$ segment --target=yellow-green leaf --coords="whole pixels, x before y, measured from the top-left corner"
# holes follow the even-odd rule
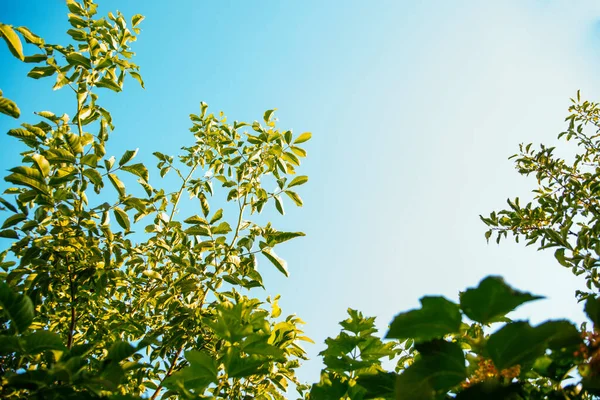
[[[124,185],[115,174],[111,173],[108,174],[109,179],[121,197],[125,196],[125,187]]]
[[[279,257],[277,255],[271,248],[266,248],[262,250],[262,254],[281,272],[288,278],[289,274],[287,267],[287,262]]]
[[[297,176],[289,183],[288,188],[301,185],[307,182],[308,180],[308,176]]]
[[[127,231],[129,231],[130,227],[130,220],[128,215],[125,211],[118,207],[117,207],[113,210],[116,219],[118,223],[121,227]]]
[[[9,49],[13,55],[22,61],[24,60],[22,45],[20,40],[18,36],[11,26],[3,24],[0,24],[0,34],[4,39]]]
[[[311,139],[312,135],[310,132],[305,132],[298,136],[294,142],[294,144],[297,144],[305,142]]]

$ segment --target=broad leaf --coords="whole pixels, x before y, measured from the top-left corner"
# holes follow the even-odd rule
[[[0,113],[2,113],[10,116],[14,118],[19,118],[20,114],[20,110],[16,104],[16,103],[9,99],[5,97],[0,96]]]
[[[33,305],[29,297],[19,294],[14,293],[10,287],[4,282],[0,280],[0,305],[10,321],[11,321],[11,327],[13,327],[17,333],[22,333],[30,326],[34,315]]]
[[[459,344],[440,340],[419,344],[416,348],[422,355],[397,378],[397,400],[431,400],[436,398],[436,393],[443,393],[457,385],[467,377],[464,354]]]
[[[482,280],[477,288],[471,288],[466,290],[460,297],[460,305],[465,315],[474,321],[486,324],[502,320],[506,314],[510,312],[523,303],[543,298],[544,297],[532,295],[533,294],[518,291],[507,285],[501,277],[490,276]]]
[[[296,138],[293,143],[296,144],[302,143],[307,141],[311,139],[312,135],[310,132],[307,132],[303,133]]]
[[[426,296],[421,299],[422,308],[399,314],[394,319],[390,325],[386,338],[395,339],[407,339],[411,338],[417,341],[427,341],[432,339],[441,338],[446,334],[455,333],[459,331],[461,323],[461,314],[458,305],[442,297],[436,296]]]
[[[24,347],[26,352],[30,355],[34,355],[42,352],[48,350],[64,350],[65,348],[62,338],[57,334],[53,332],[47,331],[38,331],[28,335],[24,339]]]
[[[266,248],[262,250],[262,254],[281,272],[286,276],[290,276],[287,268],[287,262],[276,255],[276,253],[270,248]]]
[[[11,26],[0,23],[0,34],[4,39],[11,53],[16,57],[22,61],[24,60],[22,45],[20,40],[18,36]]]
[[[307,182],[308,180],[308,176],[297,176],[289,183],[288,188],[301,185]]]

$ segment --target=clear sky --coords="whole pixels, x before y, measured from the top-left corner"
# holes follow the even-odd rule
[[[232,120],[260,120],[265,109],[276,108],[280,127],[314,132],[302,173],[310,176],[310,182],[300,190],[306,207],[295,210],[289,203],[282,219],[272,209],[267,216],[282,230],[303,230],[308,236],[281,246],[279,254],[288,260],[291,276],[286,278],[265,264],[261,268],[269,294],[281,293],[283,313],[296,313],[307,322],[306,331],[317,343],[307,348],[312,358],[299,373],[302,380],[316,382],[321,365],[317,357],[326,336],[335,336],[348,306],[376,316],[382,332],[395,313],[417,306],[420,296],[441,293],[450,299],[488,274],[500,274],[514,286],[549,298],[524,307],[515,315],[536,322],[552,317],[584,320],[573,293],[582,284],[554,260],[551,254],[511,243],[486,245],[478,215],[504,207],[507,196],[527,199],[535,181],[518,175],[507,157],[515,153],[520,142],[553,144],[563,128],[570,97],[579,89],[590,100],[600,99],[600,5],[595,1],[510,0],[496,1],[340,1],[226,1],[179,0],[175,1],[101,0],[100,13],[118,9],[128,16],[138,13],[146,16],[139,39],[134,46],[147,90],[130,81],[121,95],[103,94],[105,107],[112,111],[117,129],[108,152],[118,155],[126,149],[140,147],[140,158],[150,162],[153,150],[173,154],[190,140],[188,114],[198,112],[199,101],[206,101],[213,111],[223,110]],[[53,82],[24,78],[30,66],[21,64],[0,45],[0,88],[21,107],[24,122],[39,110],[72,113],[70,93],[50,91]],[[50,42],[66,41],[66,8],[61,0],[0,1],[0,22],[27,26]],[[2,135],[0,139],[0,166],[4,171],[17,163],[15,141]],[[17,125],[9,118],[0,118],[0,132]]]

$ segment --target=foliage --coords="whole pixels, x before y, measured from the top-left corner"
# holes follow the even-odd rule
[[[128,20],[120,13],[97,19],[93,0],[67,0],[71,28],[67,32],[75,43],[65,46],[49,44],[26,28],[0,24],[0,33],[11,51],[20,61],[38,63],[27,75],[33,79],[55,77],[54,89],[70,88],[76,105],[73,116],[47,111],[38,111],[39,120],[8,131],[26,147],[21,164],[11,169],[5,180],[11,184],[0,201],[8,215],[1,227],[0,235],[8,244],[1,255],[0,316],[0,397],[7,398],[166,398],[280,399],[290,383],[299,384],[294,372],[306,355],[299,342],[310,340],[302,335],[300,319],[294,316],[283,318],[275,297],[266,305],[251,296],[251,289],[264,287],[257,263],[264,259],[287,276],[287,264],[273,251],[276,246],[304,233],[278,231],[270,223],[263,226],[247,218],[272,203],[283,214],[283,194],[300,207],[303,202],[295,190],[309,179],[294,173],[306,153],[300,144],[311,138],[309,133],[298,135],[276,129],[272,109],[264,114],[263,122],[228,124],[225,116],[209,114],[207,104],[201,103],[199,114],[190,115],[192,143],[177,157],[155,152],[160,177],[180,181],[177,189],[170,193],[150,179],[149,167],[134,160],[138,150],[128,150],[118,158],[106,156],[106,144],[114,127],[109,111],[99,104],[101,90],[122,91],[127,75],[144,84],[130,46],[140,32],[141,14]],[[177,213],[184,195],[197,200],[199,213],[182,218]],[[0,112],[18,119],[20,112],[15,103],[0,96]],[[39,52],[26,56],[19,35]],[[222,196],[232,206],[214,210],[214,200]],[[278,190],[270,191],[262,187],[271,181],[277,182]],[[124,183],[136,178],[140,187],[131,189]]]
[[[600,134],[600,109],[597,103],[581,100],[579,91],[569,108],[568,129],[558,135],[559,139],[574,142],[578,150],[571,162],[555,155],[555,148],[542,145],[536,150],[529,144],[520,144],[520,153],[513,156],[517,171],[523,175],[534,174],[538,184],[534,191],[534,200],[522,206],[519,199],[507,200],[510,208],[492,213],[487,217],[480,217],[491,228],[485,233],[488,240],[494,233],[498,242],[512,233],[517,241],[521,238],[527,239],[527,245],[537,244],[539,249],[555,248],[555,257],[560,264],[571,269],[574,274],[585,276],[587,289],[592,292],[578,291],[577,296],[581,299],[597,294],[600,287],[597,258],[600,254],[600,209],[598,205],[600,193]]]
[[[498,242],[512,233],[517,241],[524,236],[528,245],[538,243],[540,249],[555,248],[555,257],[561,265],[571,268],[576,275],[585,275],[587,291],[577,291],[579,301],[585,301],[585,312],[593,323],[593,330],[587,331],[585,324],[579,329],[566,320],[548,321],[533,327],[526,321],[512,321],[505,316],[521,304],[541,298],[512,288],[499,277],[487,277],[476,287],[461,293],[459,305],[439,296],[426,296],[421,299],[421,308],[396,315],[385,338],[409,342],[402,361],[394,371],[385,371],[378,362],[368,371],[353,372],[352,363],[346,362],[347,368],[333,369],[326,363],[320,383],[313,385],[310,395],[315,398],[356,399],[382,398],[387,399],[590,399],[600,397],[600,307],[598,271],[600,251],[600,224],[598,206],[600,183],[600,106],[596,103],[581,101],[579,93],[569,110],[568,129],[558,136],[576,143],[578,150],[572,163],[555,156],[554,149],[542,145],[539,151],[532,150],[532,145],[520,145],[521,153],[515,156],[518,173],[526,175],[534,173],[538,181],[534,201],[522,207],[518,198],[508,201],[510,209],[492,213],[481,220],[491,228],[484,234],[488,240],[495,234]],[[338,352],[340,338],[326,340],[325,361],[329,354]],[[399,341],[395,343],[386,355],[394,358]]]
[[[498,277],[487,277],[475,288],[468,289],[461,294],[459,305],[441,297],[425,297],[421,299],[422,308],[398,314],[391,323],[385,338],[396,340],[384,344],[372,335],[373,318],[364,319],[358,312],[350,311],[363,324],[355,337],[342,332],[338,338],[326,340],[327,348],[323,353],[326,365],[320,383],[313,385],[309,396],[316,399],[408,399],[415,400],[452,399],[506,399],[589,399],[599,394],[599,374],[598,331],[581,333],[573,324],[565,320],[548,321],[534,327],[525,321],[512,321],[505,316],[520,305],[541,297],[514,290]],[[378,360],[383,356],[395,357],[401,348],[404,353],[394,371],[385,371]],[[600,301],[592,298],[587,301],[586,310],[596,329],[600,320],[597,313]],[[376,358],[360,349],[371,347],[362,343],[376,342]],[[486,326],[492,321],[504,321],[490,334]],[[582,378],[580,384],[572,384],[572,375],[576,370]],[[351,352],[354,357],[339,356]],[[402,342],[406,343],[404,348],[398,346]]]

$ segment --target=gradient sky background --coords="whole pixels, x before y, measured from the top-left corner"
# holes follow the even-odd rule
[[[279,127],[313,132],[313,139],[306,147],[310,155],[300,171],[311,179],[300,191],[306,205],[300,210],[288,204],[283,219],[270,209],[266,217],[282,230],[302,230],[308,235],[282,246],[278,253],[288,260],[291,276],[287,279],[265,263],[261,266],[268,294],[281,293],[283,313],[296,313],[307,322],[306,332],[317,344],[307,346],[312,359],[299,372],[301,380],[316,381],[322,364],[316,356],[327,336],[335,336],[349,306],[377,316],[382,335],[395,313],[416,307],[421,296],[438,293],[456,301],[459,291],[474,285],[487,274],[500,274],[515,287],[549,297],[524,307],[513,315],[537,322],[553,317],[585,320],[573,293],[583,283],[557,264],[551,254],[509,242],[487,245],[479,215],[504,207],[507,196],[528,199],[535,180],[519,176],[508,159],[522,142],[553,144],[563,128],[570,97],[580,88],[584,97],[599,100],[600,5],[595,1],[375,1],[219,1],[179,0],[175,2],[101,0],[100,15],[119,8],[128,18],[137,12],[146,16],[138,42],[133,45],[146,85],[146,91],[130,80],[121,94],[101,93],[104,106],[112,112],[117,128],[107,152],[119,156],[126,149],[140,147],[139,159],[153,163],[151,152],[175,153],[190,140],[188,115],[199,111],[199,101],[207,101],[212,112],[223,110],[231,120],[260,120],[265,109],[278,108]],[[48,110],[73,115],[71,93],[50,91],[53,79],[37,81],[25,77],[31,65],[21,64],[0,45],[0,88],[22,108],[21,122],[30,122],[33,111]],[[17,1],[0,0],[0,22],[27,26],[50,42],[66,42],[68,25],[64,3],[58,0]],[[0,136],[0,166],[4,171],[18,163],[16,140]],[[6,131],[19,123],[9,118],[0,118],[0,131]]]

